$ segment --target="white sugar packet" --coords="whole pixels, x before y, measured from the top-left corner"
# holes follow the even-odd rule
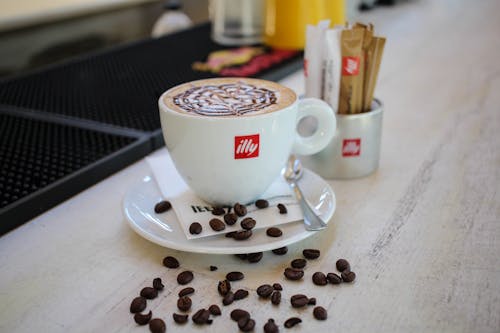
[[[323,59],[324,66],[322,92],[322,98],[331,106],[336,114],[338,110],[339,97],[340,89],[341,67],[342,58],[341,53],[341,48],[340,43],[341,33],[344,28],[341,26],[336,26],[332,29],[328,29],[325,34],[324,38]]]
[[[305,96],[307,97],[322,98],[322,87],[324,67],[323,58],[323,50],[325,38],[324,37],[330,23],[330,20],[324,20],[315,25],[306,25],[306,41],[304,53],[304,64],[305,86]]]
[[[164,198],[170,201],[180,224],[187,238],[192,239],[201,238],[218,234],[219,235],[232,231],[241,229],[239,222],[241,219],[233,226],[226,226],[225,230],[218,232],[211,229],[208,222],[215,217],[222,219],[222,217],[214,216],[211,212],[212,207],[208,203],[197,197],[194,193],[182,179],[176,169],[166,148],[164,148],[145,158],[152,171],[154,177]],[[253,205],[246,206],[248,212],[246,216],[254,218],[257,222],[255,229],[262,228],[266,228],[286,223],[298,221],[303,219],[301,210],[286,181],[280,177],[265,191],[261,198],[269,201],[269,207],[265,209],[258,209]],[[194,222],[198,222],[203,226],[203,231],[197,235],[193,235],[189,233],[189,225]],[[280,214],[276,206],[279,203],[283,203],[287,208],[287,214]]]

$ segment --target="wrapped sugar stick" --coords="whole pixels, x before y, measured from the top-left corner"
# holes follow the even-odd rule
[[[344,27],[338,27],[338,26],[327,31],[325,35],[325,45],[323,51],[324,64],[323,83],[322,87],[323,91],[322,95],[324,100],[330,105],[335,112],[338,112],[339,104],[339,97],[341,73],[341,67],[342,59],[340,42],[341,44],[341,33]]]
[[[306,97],[322,98],[322,88],[321,90],[322,81],[323,65],[322,52],[324,41],[324,35],[330,23],[329,19],[319,22],[317,26],[307,25],[306,30],[306,42],[304,54],[304,64],[305,86],[305,93]]]
[[[364,31],[361,29],[344,29],[341,33],[341,43],[342,61],[341,78],[339,102],[339,109],[338,113],[343,114],[352,114],[362,112],[363,106],[363,74],[360,70],[360,62],[363,55],[363,43]]]
[[[367,49],[366,58],[365,74],[364,87],[364,102],[363,109],[368,112],[371,108],[372,100],[380,66],[386,39],[382,37],[373,37]]]

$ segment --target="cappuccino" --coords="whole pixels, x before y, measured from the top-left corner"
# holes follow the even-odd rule
[[[297,98],[295,93],[290,89],[273,82],[256,79],[240,78],[215,78],[195,81],[178,86],[168,91],[164,96],[164,103],[171,109],[178,112],[193,115],[213,117],[231,117],[250,116],[268,113],[280,110],[289,106],[295,102]]]

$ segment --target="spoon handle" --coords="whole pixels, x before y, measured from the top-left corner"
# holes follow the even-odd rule
[[[318,230],[325,229],[326,225],[317,215],[313,210],[306,200],[300,188],[297,183],[294,181],[290,183],[293,190],[301,208],[304,216],[304,221],[307,230]]]

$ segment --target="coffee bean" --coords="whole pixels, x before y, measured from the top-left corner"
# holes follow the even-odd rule
[[[312,297],[314,298],[309,298],[307,305],[316,305],[316,298]]]
[[[150,331],[153,333],[163,333],[166,331],[166,327],[165,323],[162,319],[158,318],[157,318],[150,320],[149,325]]]
[[[242,318],[247,317],[245,318],[250,318],[250,314],[246,311],[241,309],[234,309],[230,314],[231,319],[235,321],[239,321]]]
[[[182,324],[186,323],[188,319],[188,315],[186,314],[181,314],[173,313],[173,319],[176,323],[181,324]]]
[[[280,203],[277,206],[278,210],[279,208],[279,213],[282,214],[287,214],[287,210],[286,206]]]
[[[191,287],[186,287],[179,291],[178,296],[181,297],[189,295],[194,293],[195,291],[195,289]]]
[[[345,259],[340,259],[336,261],[336,266],[338,270],[338,271],[342,272],[346,270],[350,270],[350,266],[349,262]]]
[[[262,258],[263,256],[263,252],[257,252],[255,253],[249,253],[247,259],[250,263],[255,263],[259,262]]]
[[[211,227],[214,231],[221,231],[225,229],[225,225],[224,222],[217,218],[214,218],[209,221],[210,228]]]
[[[137,297],[132,300],[130,307],[130,312],[133,313],[137,313],[141,312],[145,309],[147,305],[147,301],[146,298],[142,297]]]
[[[241,217],[246,215],[247,214],[247,210],[246,206],[242,205],[238,203],[236,203],[233,208],[235,213],[239,216]]]
[[[248,254],[235,254],[235,256],[242,260],[247,260],[248,256]]]
[[[313,316],[318,320],[326,320],[327,318],[327,313],[326,309],[320,306],[318,306],[313,309]]]
[[[304,271],[300,269],[288,268],[286,268],[284,274],[287,279],[292,280],[298,280],[302,278],[304,274]]]
[[[180,311],[184,311],[184,312],[188,311],[191,308],[192,304],[192,300],[187,296],[182,296],[184,297],[180,297],[177,301],[177,306]]]
[[[177,268],[179,267],[179,263],[177,259],[176,258],[171,256],[168,256],[163,259],[163,265],[167,267],[168,268]]]
[[[256,222],[253,218],[249,217],[246,218],[245,218],[240,222],[240,226],[244,229],[246,230],[250,230],[254,228],[256,224]]]
[[[226,279],[230,281],[235,281],[242,280],[244,278],[244,274],[241,272],[237,271],[233,271],[226,274]]]
[[[189,228],[189,230],[190,234],[194,235],[196,234],[200,234],[202,231],[202,226],[201,224],[197,222],[192,222]]]
[[[303,256],[308,259],[317,259],[320,255],[320,250],[314,249],[307,249],[303,250]]]
[[[307,262],[305,259],[294,259],[291,263],[291,265],[293,268],[302,269],[306,266]]]
[[[245,332],[249,332],[253,330],[255,326],[255,320],[248,318],[244,317],[239,320],[238,321],[238,326],[241,331]]]
[[[342,281],[341,277],[335,273],[328,273],[327,275],[327,279],[329,283],[334,284],[340,284]]]
[[[235,234],[236,236],[237,231],[232,231],[225,234],[226,239],[227,238],[234,238]]]
[[[274,291],[271,296],[271,300],[272,304],[277,305],[279,305],[281,301],[281,292],[279,291]]]
[[[219,281],[218,286],[218,291],[221,296],[225,296],[231,289],[231,286],[229,281],[227,280],[222,280],[224,281]]]
[[[210,313],[211,314],[215,316],[221,315],[221,310],[218,305],[214,304],[212,305],[208,308],[208,309]]]
[[[164,285],[162,283],[161,278],[155,278],[153,281],[153,288],[157,290],[162,290],[164,289]]]
[[[278,249],[273,249],[272,252],[277,255],[285,255],[287,253],[288,249],[286,246],[285,247],[277,248]]]
[[[193,279],[194,277],[192,272],[190,271],[184,271],[180,273],[179,273],[177,277],[177,282],[182,285],[184,285],[190,283]]]
[[[168,201],[161,201],[157,203],[154,208],[155,213],[159,213],[157,214],[163,213],[171,209],[172,206],[170,202]]]
[[[259,286],[256,291],[259,296],[263,298],[267,298],[270,297],[274,290],[272,286],[268,284],[264,284],[264,285]]]
[[[278,327],[275,323],[273,319],[268,319],[268,321],[264,326],[264,332],[267,333],[277,333],[279,332],[279,328]]]
[[[290,300],[291,302],[292,307],[297,308],[303,307],[307,305],[309,300],[307,296],[302,294],[295,294],[297,295],[293,295]]]
[[[355,273],[351,271],[345,270],[345,271],[341,273],[341,275],[343,282],[345,282],[349,283],[354,281],[356,277],[356,275]]]
[[[214,207],[212,210],[212,214],[218,216],[224,215],[226,213],[224,208],[222,207]]]
[[[157,297],[158,295],[158,290],[155,289],[151,287],[144,287],[140,292],[140,296],[141,296],[147,299],[153,299]]]
[[[263,209],[268,207],[269,206],[269,202],[268,201],[263,199],[260,199],[255,202],[255,206],[260,209]]]
[[[266,234],[270,237],[278,237],[282,236],[282,230],[276,227],[271,227],[266,230]]]
[[[314,284],[322,286],[327,284],[328,283],[327,278],[325,274],[321,272],[315,272],[312,277],[312,280]]]
[[[246,298],[249,294],[248,290],[240,289],[234,293],[234,300],[240,300]]]
[[[233,225],[237,222],[238,216],[234,213],[227,213],[229,214],[225,214],[223,218],[224,218],[225,223],[228,225]]]
[[[282,291],[283,289],[281,285],[282,284],[276,283],[273,284],[273,289],[276,290]]]
[[[298,324],[302,322],[302,320],[300,318],[296,317],[292,317],[288,319],[287,319],[284,324],[285,328],[289,328],[293,327]]]
[[[222,301],[225,306],[232,304],[234,301],[234,296],[233,292],[230,291],[224,296]]]
[[[215,271],[219,268],[216,266],[210,265],[212,266],[209,267],[210,271]]]
[[[207,324],[207,323],[209,319],[210,313],[208,310],[204,309],[199,309],[192,317],[192,321],[196,324],[198,325]]]
[[[148,324],[152,317],[152,311],[148,311],[150,312],[146,314],[136,313],[134,316],[134,320],[137,324],[141,325],[145,325]]]
[[[238,231],[233,235],[233,239],[240,241],[241,240],[245,240],[251,237],[252,235],[252,230],[240,230],[242,231]]]

